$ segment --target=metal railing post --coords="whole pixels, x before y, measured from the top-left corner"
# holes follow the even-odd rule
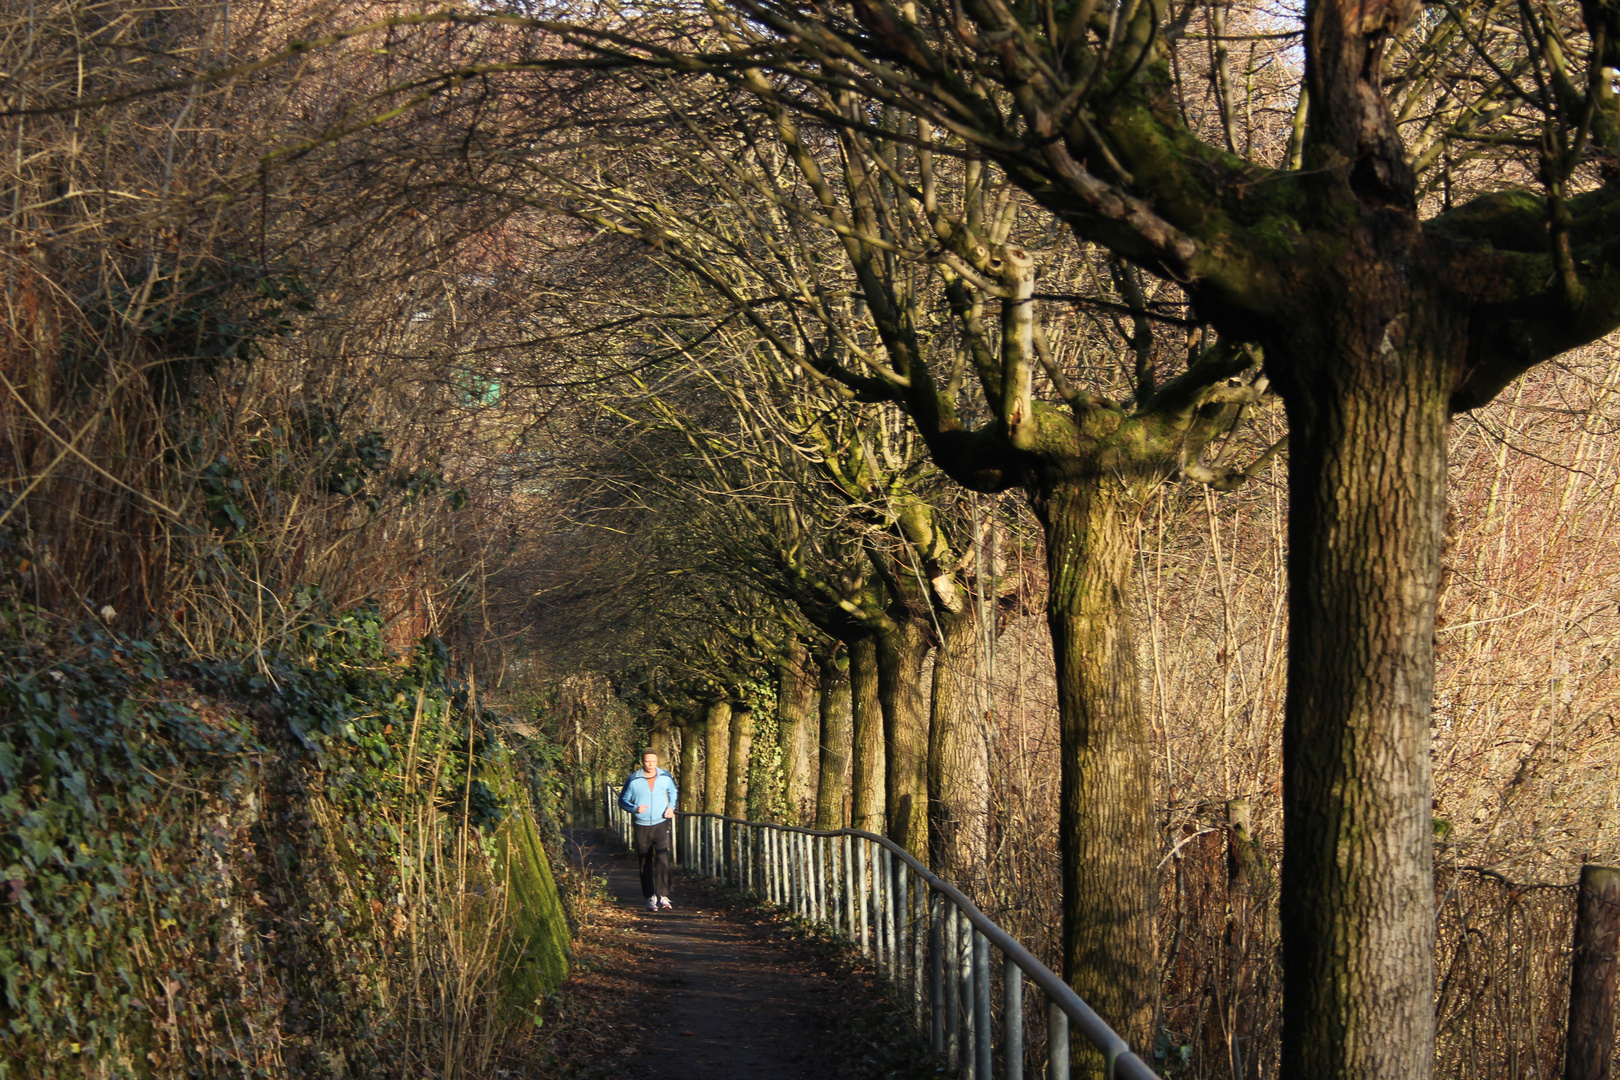
[[[795,851],[795,835],[778,825],[777,831],[778,841],[779,871],[781,878],[781,906],[790,913],[796,913]]]
[[[928,892],[921,875],[913,875],[912,887],[913,901],[911,916],[912,922],[912,941],[913,971],[912,988],[914,1004],[914,1023],[920,1036],[926,1033],[925,1014],[927,989],[928,941]]]
[[[991,997],[989,947],[988,939],[975,928],[973,935],[974,989],[974,1017],[976,1060],[976,1076],[987,1079],[992,1076],[993,1058],[991,1015]]]
[[[764,899],[773,904],[777,904],[776,879],[774,868],[774,850],[775,830],[772,825],[766,824],[761,826],[761,843],[762,883]]]
[[[786,910],[789,906],[785,854],[785,835],[780,828],[773,828],[773,871],[776,881],[776,904]]]
[[[867,841],[872,849],[872,856],[870,860],[873,887],[872,892],[874,949],[877,967],[880,972],[887,974],[889,958],[886,953],[887,939],[885,913],[885,875],[883,869],[886,849],[872,841]]]
[[[799,834],[784,831],[787,851],[787,878],[789,885],[789,910],[796,916],[802,916],[802,886],[799,873]]]
[[[801,918],[808,918],[809,914],[808,897],[808,862],[805,842],[807,838],[801,833],[793,833],[796,862],[796,880],[798,884],[798,913]]]
[[[897,921],[899,912],[896,890],[897,883],[894,868],[896,862],[891,851],[885,847],[882,852],[884,895],[884,928],[886,940],[887,969],[890,980],[897,985],[902,976],[902,957],[900,953]]]
[[[929,953],[931,1044],[934,1051],[943,1055],[946,1051],[946,1020],[944,967],[945,945],[943,920],[945,900],[943,895],[931,889],[929,897]]]
[[[842,837],[841,851],[843,863],[842,868],[843,872],[845,935],[852,943],[856,940],[858,928],[855,905],[856,889],[856,874],[853,837],[847,834]]]
[[[1022,971],[1012,957],[1004,957],[1003,1056],[1003,1080],[1023,1080],[1024,1063]]]
[[[871,949],[868,937],[868,885],[867,842],[863,839],[856,839],[854,845],[857,856],[858,866],[857,876],[858,882],[857,889],[859,921],[859,933],[862,955],[870,955]]]
[[[811,854],[811,877],[812,917],[815,922],[820,923],[824,922],[824,904],[825,880],[823,860],[823,845],[820,838],[812,835],[807,838]]]
[[[825,845],[827,864],[826,892],[824,897],[828,926],[835,933],[842,933],[842,918],[841,879],[839,862],[840,838],[835,836],[828,836]]]
[[[902,860],[892,860],[892,877],[894,884],[893,920],[895,924],[895,952],[894,977],[897,991],[902,990],[911,973],[908,951],[909,941],[909,898],[906,866]]]
[[[1047,1008],[1048,1040],[1048,1060],[1046,1080],[1069,1080],[1070,1072],[1069,1018],[1056,1002],[1049,1001]]]
[[[772,827],[771,831],[772,837],[772,851],[771,858],[774,898],[773,902],[778,906],[785,909],[787,905],[786,877],[784,867],[784,835],[780,829]]]
[[[802,886],[799,873],[799,834],[784,831],[787,851],[787,878],[789,885],[789,910],[796,916],[802,916]]]
[[[958,943],[958,921],[955,906],[948,901],[942,904],[941,914],[943,945],[941,977],[943,996],[945,1000],[945,1051],[949,1066],[955,1070],[962,1066],[960,991],[961,970]]]
[[[956,1016],[961,1017],[962,1027],[961,1050],[962,1074],[969,1080],[988,1080],[988,1077],[974,1077],[974,1066],[978,1061],[978,1053],[974,1041],[974,927],[961,907],[956,909]]]

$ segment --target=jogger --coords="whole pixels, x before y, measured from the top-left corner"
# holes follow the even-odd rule
[[[673,819],[677,800],[677,788],[669,773],[658,768],[658,754],[648,749],[642,756],[642,768],[631,773],[621,793],[620,806],[633,814],[634,849],[641,862],[641,881],[649,910],[669,909],[673,906],[668,896]]]

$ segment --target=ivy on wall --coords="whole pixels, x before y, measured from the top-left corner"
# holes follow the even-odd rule
[[[25,609],[0,611],[0,1077],[367,1076],[472,1074],[501,1050],[493,1031],[539,1020],[539,1000],[566,975],[566,929],[533,813],[547,780],[544,755],[503,737],[501,725],[446,674],[444,649],[430,639],[405,661],[387,656],[374,612],[340,614],[308,629],[279,654],[241,663],[174,662],[159,647],[90,630],[43,639]]]

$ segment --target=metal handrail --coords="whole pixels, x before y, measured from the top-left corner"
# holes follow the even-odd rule
[[[1008,1080],[1023,1080],[1023,979],[1027,976],[1047,997],[1048,1046],[1047,1080],[1069,1080],[1071,1023],[1104,1056],[1108,1080],[1157,1080],[1157,1075],[1071,987],[988,917],[968,897],[887,837],[856,829],[823,831],[707,813],[678,812],[672,838],[676,865],[729,882],[842,934],[868,954],[875,953],[879,968],[902,990],[911,985],[915,1026],[966,1080],[991,1080],[994,1051],[990,1001],[989,947],[999,949],[1004,963],[1003,1076]],[[619,807],[617,787],[604,785],[606,816],[627,846],[633,846],[632,815]],[[929,890],[927,901],[908,878],[918,878]],[[945,902],[954,906],[956,917],[946,916]],[[945,976],[952,969],[955,993]]]

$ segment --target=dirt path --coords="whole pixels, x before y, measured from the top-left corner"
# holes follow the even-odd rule
[[[889,1042],[865,1023],[877,1010],[870,975],[835,961],[830,951],[782,928],[782,924],[677,871],[671,886],[675,910],[654,914],[645,910],[636,862],[609,833],[579,832],[569,835],[587,869],[604,877],[620,911],[637,919],[630,950],[640,971],[632,979],[649,993],[634,1004],[632,1045],[617,1047],[627,1076],[679,1076],[686,1080],[817,1080],[896,1075],[888,1047],[855,1033],[866,1029],[881,1044]]]

